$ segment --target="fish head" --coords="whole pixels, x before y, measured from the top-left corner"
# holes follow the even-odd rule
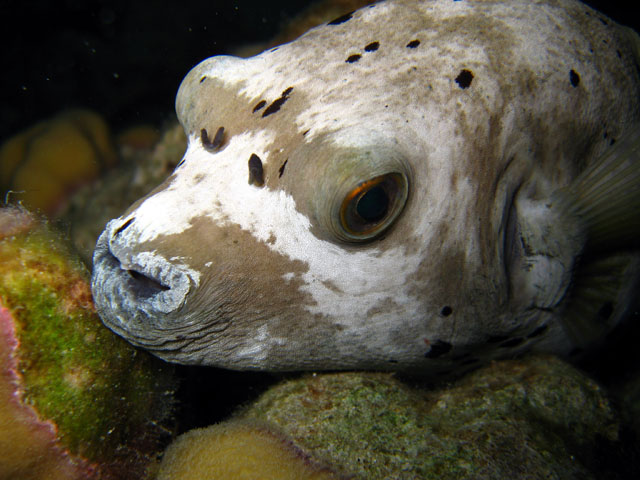
[[[445,335],[437,328],[451,329],[449,314],[457,302],[459,281],[472,263],[480,264],[476,233],[459,224],[468,222],[463,212],[475,209],[476,196],[451,194],[456,182],[455,166],[445,160],[453,146],[424,138],[413,117],[424,113],[406,111],[382,84],[373,93],[385,98],[358,104],[358,82],[325,93],[336,98],[317,101],[315,92],[324,90],[315,78],[271,78],[272,89],[261,75],[274,69],[272,57],[280,50],[250,59],[214,57],[194,68],[181,84],[175,109],[190,141],[183,159],[167,181],[107,226],[96,247],[93,289],[104,323],[124,337],[166,359],[183,363],[201,363],[238,368],[265,368],[272,369],[386,367],[415,358],[421,361],[430,349],[429,338]]]

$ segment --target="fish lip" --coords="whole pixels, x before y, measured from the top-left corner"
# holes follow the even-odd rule
[[[111,221],[100,236],[95,247],[93,258],[92,291],[96,308],[103,322],[112,330],[136,344],[148,347],[153,344],[162,342],[160,332],[172,329],[172,321],[178,312],[185,304],[189,294],[198,286],[198,277],[185,266],[172,263],[154,251],[134,251],[117,236],[117,227],[123,222]],[[151,339],[155,330],[157,338]]]

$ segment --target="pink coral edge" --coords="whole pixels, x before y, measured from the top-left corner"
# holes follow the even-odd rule
[[[34,443],[46,446],[51,455],[58,458],[66,467],[73,476],[72,478],[92,478],[97,472],[97,468],[86,460],[71,454],[60,446],[57,441],[57,427],[50,421],[41,419],[33,407],[22,402],[24,391],[22,387],[22,378],[18,370],[18,361],[17,356],[20,343],[18,339],[13,316],[10,310],[3,306],[0,298],[0,380],[13,387],[10,397],[5,400],[12,404],[16,416],[33,431]]]

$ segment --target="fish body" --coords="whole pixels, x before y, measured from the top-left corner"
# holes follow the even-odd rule
[[[176,100],[177,115],[190,140],[184,157],[168,180],[106,225],[94,253],[93,293],[100,316],[110,329],[168,361],[243,369],[286,370],[323,369],[377,369],[446,373],[472,367],[487,360],[534,349],[565,354],[591,346],[622,319],[631,305],[640,270],[633,239],[638,231],[638,123],[640,119],[640,85],[637,35],[583,4],[573,0],[509,1],[400,0],[376,3],[314,29],[296,40],[248,59],[225,56],[211,57],[193,68],[182,82]]]

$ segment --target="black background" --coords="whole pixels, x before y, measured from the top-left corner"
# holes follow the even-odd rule
[[[78,106],[91,108],[103,114],[117,132],[129,125],[147,122],[158,124],[173,116],[173,102],[180,82],[189,69],[203,59],[216,54],[228,53],[234,47],[271,38],[286,21],[314,2],[307,0],[269,0],[147,1],[125,0],[101,1],[73,0],[0,0],[1,73],[0,78],[0,141],[35,122],[48,117],[65,108]],[[634,13],[633,2],[593,0],[588,3],[620,22],[638,28],[638,15]]]

